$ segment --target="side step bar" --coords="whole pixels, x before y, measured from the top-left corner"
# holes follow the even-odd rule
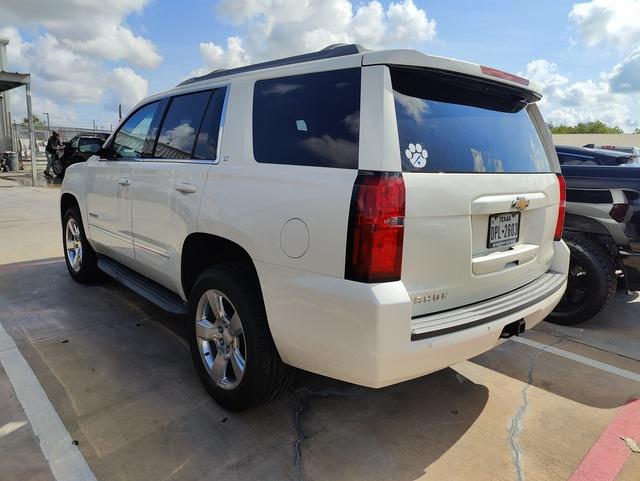
[[[132,290],[147,300],[153,303],[162,309],[172,314],[179,315],[185,315],[187,312],[187,305],[179,296],[168,289],[121,264],[111,259],[102,257],[98,259],[98,268],[110,277]]]

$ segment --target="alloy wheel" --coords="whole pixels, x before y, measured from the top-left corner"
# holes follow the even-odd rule
[[[83,253],[81,236],[80,233],[80,229],[75,219],[72,217],[67,222],[65,230],[65,247],[67,259],[74,272],[79,272],[82,266],[82,253]]]
[[[219,291],[211,289],[206,291],[200,298],[196,313],[196,336],[201,359],[207,372],[215,384],[222,389],[231,390],[238,386],[244,376],[246,365],[246,345],[242,322],[236,309],[226,295]]]

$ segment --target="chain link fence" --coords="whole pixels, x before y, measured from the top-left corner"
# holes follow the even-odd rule
[[[52,131],[59,132],[62,142],[68,141],[75,136],[81,133],[94,133],[98,132],[105,133],[111,133],[114,127],[113,125],[95,125],[95,128],[86,128],[70,126],[58,126],[52,125],[50,129],[46,126],[36,124],[34,127],[36,158],[37,162],[46,162],[45,148]],[[19,163],[29,163],[31,159],[29,145],[29,133],[28,124],[24,123],[14,123],[12,127],[13,131],[13,151],[18,153]]]

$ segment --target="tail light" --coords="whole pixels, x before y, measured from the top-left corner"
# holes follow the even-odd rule
[[[345,271],[345,279],[369,283],[395,281],[400,279],[401,271],[404,230],[405,202],[405,190],[404,181],[400,173],[368,172],[359,174],[355,182],[350,210]]]
[[[481,72],[486,75],[492,76],[506,80],[523,85],[528,86],[530,82],[526,79],[507,72],[502,71],[494,68],[485,66],[481,66]]]
[[[558,209],[558,214],[554,238],[555,241],[559,241],[562,237],[565,218],[566,206],[566,183],[564,178],[561,174],[557,174],[558,181],[560,194],[559,195],[560,199]]]
[[[629,204],[623,203],[615,203],[612,207],[609,213],[610,217],[619,222],[623,222],[628,212],[629,208]]]

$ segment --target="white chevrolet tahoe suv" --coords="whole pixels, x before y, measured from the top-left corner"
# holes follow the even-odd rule
[[[564,183],[548,131],[536,104],[542,95],[527,80],[495,69],[409,50],[368,51],[356,45],[336,45],[318,52],[191,78],[169,91],[149,97],[134,108],[96,155],[69,168],[63,183],[60,204],[66,262],[71,276],[79,282],[92,281],[101,270],[166,310],[187,315],[192,356],[200,378],[213,397],[228,410],[245,409],[270,400],[285,388],[293,367],[376,389],[430,373],[484,352],[543,320],[564,293],[570,253],[561,239],[565,204]]]

